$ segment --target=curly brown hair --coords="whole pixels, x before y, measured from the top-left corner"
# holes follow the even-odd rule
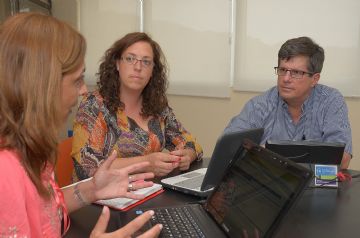
[[[145,33],[139,32],[134,32],[126,35],[114,43],[105,53],[101,61],[98,74],[99,80],[97,83],[101,95],[104,99],[105,105],[112,114],[115,114],[118,109],[125,107],[124,103],[120,101],[120,86],[119,73],[116,67],[116,61],[120,59],[124,51],[133,44],[139,42],[146,42],[150,44],[152,48],[154,57],[153,60],[154,63],[152,75],[148,83],[142,92],[142,108],[141,115],[145,118],[151,116],[159,116],[164,109],[168,106],[168,101],[166,95],[166,91],[168,84],[167,76],[168,70],[166,60],[158,43],[151,39],[151,37]]]

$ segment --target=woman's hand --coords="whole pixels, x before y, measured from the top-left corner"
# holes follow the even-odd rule
[[[106,160],[103,163],[92,178],[85,180],[67,187],[62,188],[67,208],[69,212],[71,212],[85,205],[101,199],[107,199],[121,197],[125,197],[138,200],[143,199],[145,195],[138,195],[132,192],[141,188],[153,186],[153,182],[149,181],[145,181],[145,179],[150,179],[154,177],[154,173],[150,172],[136,174],[137,171],[144,171],[148,170],[149,162],[143,162],[137,163],[118,169],[111,169],[110,166],[116,158],[116,152],[113,152],[111,156]]]
[[[128,190],[130,183],[132,186],[132,190],[134,190],[146,187],[152,186],[154,182],[146,181],[144,180],[154,178],[154,174],[150,172],[145,173],[133,174],[137,171],[143,170],[151,164],[148,162],[144,162],[138,163],[119,169],[110,169],[110,166],[116,158],[116,150],[111,155],[99,168],[96,172],[92,180],[94,187],[93,189],[95,198],[94,200],[105,199],[119,197],[125,197],[133,199],[141,199],[144,197],[141,195],[137,195]]]
[[[180,157],[176,155],[169,154],[169,153],[160,152],[157,152],[146,155],[146,160],[150,162],[151,170],[152,171],[153,171],[156,176],[164,176],[171,172],[171,171],[179,166]]]
[[[111,233],[105,233],[109,219],[110,215],[109,208],[105,206],[99,218],[97,223],[91,233],[90,238],[118,238],[133,237],[134,233],[137,231],[153,216],[154,212],[152,211],[148,211],[143,214],[139,216],[122,228],[118,230]],[[138,237],[141,238],[152,238],[158,236],[162,228],[162,224],[158,224],[153,227]]]
[[[195,160],[197,156],[194,150],[190,149],[178,149],[171,152],[170,153],[171,155],[175,155],[180,157],[179,165],[179,169],[182,171],[190,169],[189,168],[191,163]]]

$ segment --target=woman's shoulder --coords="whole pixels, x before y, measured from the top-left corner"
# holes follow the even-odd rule
[[[2,149],[4,150],[0,150],[0,163],[4,166],[0,166],[1,167],[8,165],[16,166],[20,165],[19,157],[17,153],[15,151],[6,149]]]
[[[173,110],[170,106],[166,106],[162,111],[160,115],[161,118],[166,118],[170,116],[174,116],[174,114]]]
[[[98,90],[94,90],[96,91],[89,92],[84,95],[83,96],[82,103],[84,103],[90,105],[98,104],[102,105],[104,101],[103,97],[102,96]]]
[[[95,91],[91,92],[86,93],[88,94],[83,95],[83,97],[80,103],[78,110],[77,115],[85,113],[85,114],[89,114],[89,113],[97,115],[100,111],[104,110],[103,108],[105,107],[103,98],[99,92],[100,91]]]
[[[16,175],[20,176],[25,174],[25,170],[21,164],[19,155],[14,151],[5,149],[4,150],[0,150],[0,171],[1,177],[5,176],[6,178],[7,174],[11,174],[11,176],[13,179]]]

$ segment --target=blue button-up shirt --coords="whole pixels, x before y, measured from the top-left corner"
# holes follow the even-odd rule
[[[266,140],[309,140],[323,142],[338,142],[346,144],[345,149],[347,153],[352,154],[352,141],[350,123],[349,123],[347,106],[343,97],[339,91],[333,88],[324,85],[318,84],[313,89],[310,95],[302,106],[302,111],[300,119],[296,124],[293,122],[289,112],[287,103],[280,97],[276,86],[272,88],[261,95],[255,97],[250,100],[239,114],[233,118],[225,129],[224,133],[254,128],[263,128],[265,129],[261,144],[265,144]]]

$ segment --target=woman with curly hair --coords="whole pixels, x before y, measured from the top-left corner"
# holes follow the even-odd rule
[[[193,137],[176,118],[168,103],[166,92],[168,82],[166,62],[160,46],[145,33],[135,32],[127,35],[117,41],[106,51],[99,68],[98,77],[98,90],[88,94],[83,98],[76,116],[74,127],[74,136],[72,153],[75,168],[74,180],[82,180],[93,175],[101,162],[106,159],[114,148],[118,152],[119,158],[112,163],[112,168],[119,168],[142,161],[149,161],[151,165],[148,170],[158,176],[165,176],[174,169],[187,170],[192,161],[202,159],[202,149]]]

